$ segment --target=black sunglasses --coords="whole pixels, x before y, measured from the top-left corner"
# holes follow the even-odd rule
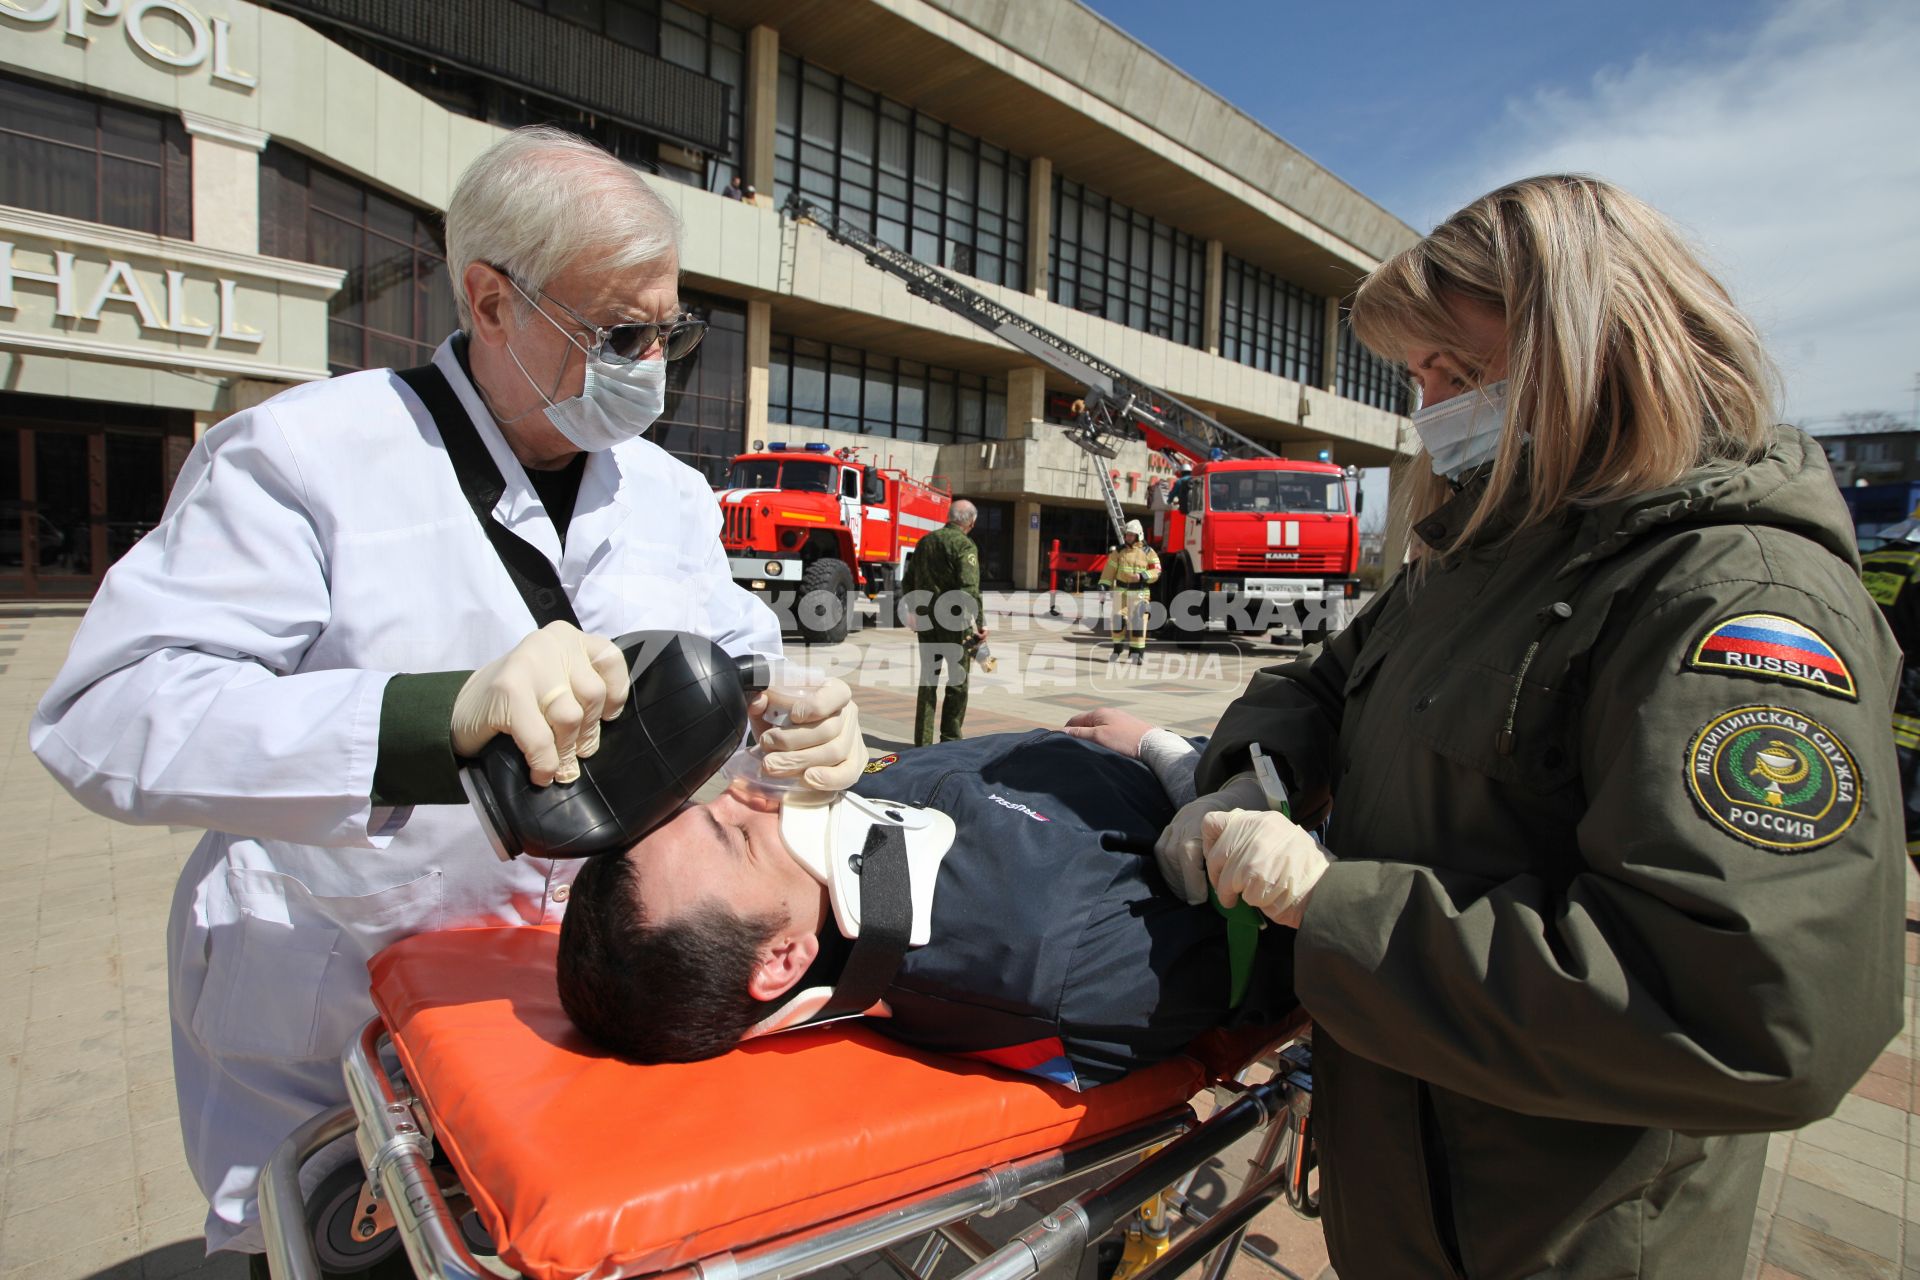
[[[590,358],[620,364],[637,361],[658,344],[666,361],[683,358],[699,346],[705,335],[707,326],[704,320],[684,311],[670,320],[659,322],[624,322],[605,327],[595,324],[543,290],[536,290],[537,295],[562,310],[591,337],[591,343],[584,349]],[[528,293],[509,273],[501,271],[524,297]]]

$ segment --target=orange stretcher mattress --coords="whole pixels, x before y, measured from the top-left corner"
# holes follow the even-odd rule
[[[1098,1138],[1182,1105],[1207,1085],[1210,1067],[1183,1056],[1082,1095],[981,1064],[914,1052],[853,1024],[783,1033],[705,1063],[638,1068],[595,1051],[565,1018],[555,990],[556,930],[500,927],[419,935],[391,946],[372,961],[373,996],[413,1087],[432,1117],[437,1145],[449,1157],[506,1262],[537,1280],[567,1280],[606,1265],[651,1270],[738,1248],[951,1183],[997,1164]]]

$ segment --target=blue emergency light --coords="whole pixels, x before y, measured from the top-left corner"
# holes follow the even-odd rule
[[[804,445],[805,450],[811,452],[826,453],[829,448],[828,444],[824,442],[810,442]]]
[[[767,447],[769,451],[778,452],[786,451],[787,447],[786,443],[776,441],[769,443]]]
[[[1331,462],[1331,451],[1328,449],[1321,449],[1318,453],[1318,460],[1325,463]]]

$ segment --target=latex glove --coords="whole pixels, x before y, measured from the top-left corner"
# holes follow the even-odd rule
[[[1154,851],[1163,881],[1189,903],[1197,905],[1207,901],[1208,887],[1202,826],[1203,819],[1207,814],[1239,809],[1255,809],[1265,807],[1265,796],[1253,772],[1249,770],[1235,776],[1216,792],[1197,798],[1181,808],[1156,841]]]
[[[580,774],[578,759],[594,755],[600,743],[600,723],[617,715],[628,699],[630,680],[626,659],[611,640],[583,632],[568,622],[556,621],[526,636],[507,654],[473,673],[457,695],[450,725],[452,747],[457,756],[472,757],[498,733],[509,733],[527,761],[534,785],[575,781]]]
[[[1230,907],[1243,900],[1257,908],[1277,924],[1298,929],[1311,892],[1331,862],[1314,837],[1278,812],[1262,809],[1210,813],[1203,820],[1207,874],[1222,905]]]
[[[868,759],[849,685],[837,678],[829,678],[817,685],[796,687],[775,685],[759,695],[749,707],[750,713],[764,721],[767,717],[784,714],[786,724],[766,729],[760,736],[764,772],[777,776],[799,775],[806,788],[831,793],[849,788],[859,777]]]

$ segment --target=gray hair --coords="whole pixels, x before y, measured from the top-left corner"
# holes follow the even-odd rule
[[[605,270],[618,271],[677,256],[680,225],[674,211],[637,171],[590,142],[552,126],[531,126],[514,131],[476,158],[461,176],[446,212],[447,262],[462,325],[472,324],[463,279],[468,266],[477,261],[500,268],[530,293],[535,293],[573,264],[584,260]],[[515,297],[516,314],[525,315],[526,303]]]
[[[977,521],[978,515],[977,507],[968,500],[961,499],[953,502],[950,508],[948,524],[960,527],[969,527]]]

